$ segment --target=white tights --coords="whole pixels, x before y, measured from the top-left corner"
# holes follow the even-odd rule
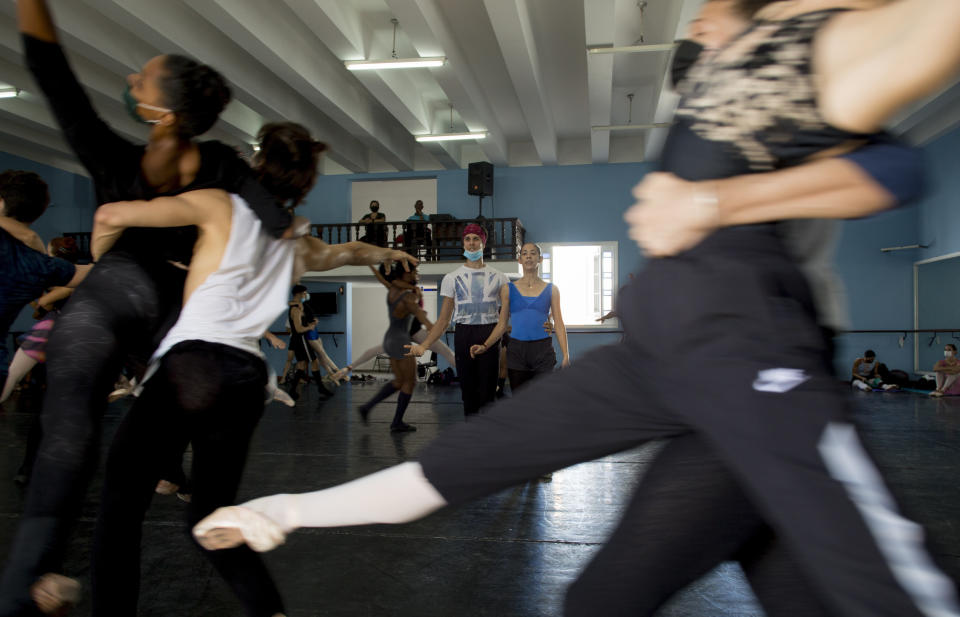
[[[409,522],[423,517],[447,505],[445,500],[426,479],[419,463],[406,462],[340,485],[310,493],[273,495],[246,502],[240,506],[262,514],[276,523],[287,533],[299,527],[334,527],[384,523],[392,524]]]

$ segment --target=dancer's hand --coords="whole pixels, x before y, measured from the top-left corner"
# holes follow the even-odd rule
[[[418,344],[411,344],[403,346],[409,350],[404,356],[410,356],[419,357],[423,355],[426,351],[424,347]]]
[[[648,174],[632,191],[637,202],[624,213],[624,220],[630,225],[629,234],[646,256],[665,257],[672,256],[694,247],[716,229],[719,223],[719,211],[715,196],[700,183],[685,181],[670,173],[656,172]]]
[[[568,368],[570,365],[570,360],[568,356],[564,357],[561,363],[561,368]]]
[[[551,336],[555,333],[555,328],[554,324],[552,320],[548,319],[548,320],[544,322],[543,326],[544,330],[547,335]]]
[[[486,352],[488,348],[482,344],[478,344],[470,347],[470,353],[471,359]]]
[[[385,268],[388,271],[394,261],[400,262],[405,271],[409,271],[418,265],[419,260],[416,258],[403,251],[397,250],[391,250],[383,263]]]

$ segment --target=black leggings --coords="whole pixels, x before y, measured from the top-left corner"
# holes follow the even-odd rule
[[[127,354],[146,356],[178,314],[185,273],[171,266],[162,267],[163,280],[155,280],[145,269],[124,253],[110,253],[101,260],[75,292],[59,317],[48,341],[47,390],[42,413],[43,437],[33,471],[22,518],[12,543],[0,588],[0,615],[15,614],[17,607],[32,606],[27,589],[42,573],[59,570],[69,534],[81,508],[92,475],[97,464],[101,422],[108,396]]]
[[[749,246],[732,237],[730,247],[717,247],[724,234],[716,234],[703,244],[715,250],[673,259],[653,260],[619,296],[627,342],[590,350],[567,370],[541,377],[509,399],[503,399],[475,421],[444,432],[419,455],[425,476],[451,506],[497,491],[569,465],[628,449],[653,439],[700,433],[787,546],[824,603],[838,614],[862,616],[922,616],[928,606],[952,615],[957,605],[952,584],[931,562],[916,526],[901,517],[874,463],[861,445],[833,376],[823,369],[824,342],[814,320],[806,282],[774,238],[752,237]],[[716,359],[704,380],[689,381],[705,357]],[[668,545],[683,544],[685,535]]]
[[[187,509],[187,535],[194,524],[219,507],[233,504],[246,460],[250,438],[262,414],[266,371],[262,358],[227,346],[199,341],[187,341],[172,348],[164,357],[156,374],[147,381],[143,393],[120,424],[108,455],[100,515],[97,522],[92,567],[94,615],[106,617],[117,615],[135,615],[139,588],[139,568],[142,520],[166,465],[171,443],[183,449],[188,439],[193,445],[193,497]],[[259,554],[245,546],[223,551],[203,551],[234,591],[250,617],[269,617],[284,610],[280,596]]]
[[[599,613],[611,617],[640,617],[653,614],[678,591],[709,572],[722,561],[735,560],[740,562],[766,614],[772,617],[824,617],[829,615],[783,544],[776,539],[733,477],[699,436],[689,434],[669,441],[641,479],[616,529],[567,591],[564,609],[564,617],[588,617]]]
[[[470,346],[484,343],[496,324],[470,325],[458,323],[455,328],[455,355],[465,415],[476,414],[495,399],[499,369],[500,345],[499,341],[484,352],[474,358],[470,356]]]

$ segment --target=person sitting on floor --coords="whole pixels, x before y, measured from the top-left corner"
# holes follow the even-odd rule
[[[957,357],[957,347],[951,343],[947,343],[944,349],[944,359],[940,360],[935,364],[934,369],[936,376],[936,389],[930,393],[930,396],[937,397],[941,397],[948,393],[952,394],[959,393],[955,387],[952,392],[951,390],[960,375],[960,361]]]
[[[894,384],[884,384],[879,375],[879,363],[873,350],[869,349],[865,351],[864,356],[855,360],[852,369],[852,379],[851,384],[860,390],[869,391],[876,389],[889,390],[897,389],[900,387]]]

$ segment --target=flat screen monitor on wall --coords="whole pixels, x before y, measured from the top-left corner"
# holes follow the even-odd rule
[[[315,315],[333,315],[338,313],[338,301],[336,292],[310,292],[310,298],[307,302]]]

